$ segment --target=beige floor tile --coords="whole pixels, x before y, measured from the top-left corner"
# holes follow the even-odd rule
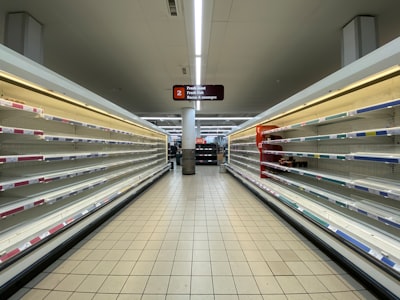
[[[250,261],[257,262],[262,262],[264,261],[264,257],[263,256],[259,250],[243,250],[245,256],[247,260],[247,261],[252,262]]]
[[[98,261],[100,260],[107,254],[108,250],[99,249],[95,249],[90,252],[90,254],[84,259],[87,260],[94,260]]]
[[[170,294],[190,294],[191,281],[191,277],[189,276],[171,276],[169,281],[168,292]]]
[[[198,261],[193,261],[192,266],[192,275],[211,275],[211,263],[208,261],[202,261],[196,262]]]
[[[52,273],[67,274],[71,272],[80,262],[81,261],[73,261],[68,260],[64,261],[59,261],[61,262],[52,272]]]
[[[255,279],[258,287],[262,295],[263,294],[268,294],[266,295],[273,294],[283,294],[283,292],[279,284],[275,278],[274,276],[255,276]]]
[[[305,293],[305,291],[303,287],[299,281],[295,276],[277,276],[275,277],[285,294],[300,294]]]
[[[247,261],[247,260],[242,250],[227,250],[227,253],[229,261],[240,261],[244,262]]]
[[[155,261],[158,255],[159,251],[160,250],[145,250],[147,249],[143,250],[141,254],[138,259],[140,261]]]
[[[193,240],[179,240],[177,246],[177,250],[192,250],[193,248]]]
[[[175,261],[173,264],[171,275],[191,275],[192,273],[192,263],[189,261]]]
[[[194,249],[193,252],[193,261],[210,261],[210,251],[208,250],[198,250]]]
[[[138,261],[135,265],[132,271],[131,275],[150,275],[154,265],[154,261]]]
[[[233,281],[233,276],[213,276],[212,279],[213,279],[214,293],[217,294],[232,295],[230,294],[236,295],[237,293],[234,280]]]
[[[119,294],[112,294],[108,293],[106,294],[96,293],[93,298],[93,300],[116,300],[118,298]]]
[[[171,274],[173,263],[172,261],[156,261],[154,265],[152,270],[151,275],[171,275]]]
[[[77,288],[83,281],[87,276],[88,275],[82,275],[72,274],[68,274],[70,275],[65,276],[63,280],[54,288],[55,290],[68,291],[75,291]]]
[[[210,240],[209,242],[209,246],[210,250],[226,250],[224,242],[221,240]]]
[[[234,280],[235,284],[238,294],[249,295],[255,294],[256,295],[260,295],[260,291],[259,290],[256,282],[253,276],[234,276]]]
[[[191,285],[191,294],[198,295],[210,295],[214,294],[212,278],[211,276],[192,276]]]
[[[314,293],[309,295],[312,300],[322,300],[320,299],[327,300],[337,300],[332,293],[328,292],[326,293]]]
[[[64,300],[69,299],[72,294],[72,292],[58,291],[50,291],[44,298],[44,300]]]
[[[129,276],[108,276],[103,283],[98,291],[98,293],[120,293],[120,292],[124,285],[128,277]]]
[[[193,249],[196,250],[209,250],[209,241],[207,240],[194,240],[193,243]]]
[[[150,276],[147,282],[147,284],[144,291],[145,294],[158,294],[165,295],[167,292],[169,281],[170,276]]]
[[[253,275],[256,276],[267,276],[272,275],[272,272],[266,262],[248,262],[250,268]]]
[[[95,295],[95,293],[87,293],[77,292],[73,292],[69,299],[67,300],[92,300]]]
[[[230,263],[228,262],[224,262],[215,261],[211,262],[212,271],[212,275],[214,276],[223,275],[228,276],[232,276],[232,272],[231,270]]]
[[[230,264],[231,269],[234,276],[248,276],[252,275],[251,269],[250,268],[247,262],[233,261],[231,261]]]
[[[176,250],[174,249],[168,250],[170,249],[165,249],[167,250],[160,250],[160,251],[157,257],[157,261],[174,261],[175,257]]]
[[[113,246],[113,250],[124,250],[128,249],[130,245],[132,242],[132,240],[118,240]]]
[[[125,251],[121,257],[120,260],[125,261],[136,261],[138,260],[140,255],[141,255],[142,250],[135,250],[129,249]]]
[[[62,282],[67,275],[65,274],[49,273],[51,274],[42,273],[40,277],[37,278],[37,280],[33,280],[26,286],[30,287],[34,287],[38,289],[44,289],[51,290],[55,288],[61,282]]]
[[[274,275],[277,276],[289,275],[293,275],[293,273],[288,267],[285,262],[277,261],[270,261],[272,262],[268,262],[268,265]]]
[[[346,285],[340,278],[339,276],[335,275],[322,275],[318,276],[318,278],[325,286],[330,292],[339,292],[348,291],[349,289]]]
[[[265,260],[265,261],[269,262],[276,261],[282,261],[281,255],[280,257],[278,253],[276,250],[262,250],[260,251],[262,255]]]
[[[125,283],[120,292],[120,293],[125,294],[141,294],[143,293],[147,283],[149,276],[129,276],[125,282]]]
[[[300,259],[296,253],[295,251],[291,250],[278,250],[278,253],[284,261],[300,261]]]
[[[307,293],[324,293],[328,292],[327,288],[323,285],[321,281],[319,281],[317,276],[297,276],[297,278]]]
[[[165,300],[189,300],[191,299],[191,295],[190,294],[186,295],[170,294],[166,296]]]
[[[110,275],[130,275],[136,263],[137,262],[129,261],[119,261],[115,266],[110,273]]]
[[[82,282],[75,290],[79,292],[97,292],[102,285],[105,281],[107,277],[108,276],[102,275],[88,275]]]
[[[305,265],[312,271],[314,275],[328,275],[332,274],[332,272],[330,268],[323,262],[319,261],[304,261]]]
[[[108,275],[113,269],[117,263],[117,261],[100,261],[90,273],[90,274],[103,275]]]
[[[226,250],[210,250],[210,257],[211,261],[228,261],[228,258]]]
[[[91,271],[96,267],[99,262],[100,261],[89,261],[85,260],[87,261],[82,261],[69,273],[74,274],[90,274]]]
[[[286,261],[286,264],[291,271],[294,275],[313,275],[313,273],[303,262],[299,261]]]

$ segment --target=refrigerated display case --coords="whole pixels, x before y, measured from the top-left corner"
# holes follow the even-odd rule
[[[168,159],[167,136],[165,132],[70,81],[4,47],[0,47],[0,254],[0,285],[2,289],[12,285],[53,251],[62,247],[67,247],[65,243],[108,214],[112,214],[169,169]]]
[[[247,122],[228,136],[230,152],[227,170],[255,191],[268,203],[312,235],[323,245],[362,276],[392,296],[400,293],[398,282],[400,278],[400,166],[400,70],[399,38],[386,46],[342,69],[259,115],[256,121]]]

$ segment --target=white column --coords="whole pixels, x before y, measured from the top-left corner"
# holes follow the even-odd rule
[[[38,63],[43,64],[43,48],[42,29],[42,25],[30,15],[24,12],[19,12],[17,13],[8,13],[6,20],[5,45],[8,47],[37,62]]]
[[[357,16],[344,26],[342,30],[342,67],[343,67],[369,53],[377,48],[377,38],[376,31],[375,18],[371,16]]]
[[[195,174],[195,141],[196,137],[195,128],[195,109],[193,108],[187,107],[182,109],[182,174],[186,175],[190,175]]]

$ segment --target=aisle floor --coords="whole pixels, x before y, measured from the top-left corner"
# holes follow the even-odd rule
[[[69,251],[12,297],[18,299],[122,299],[220,300],[269,299],[273,300],[294,299],[376,299],[368,291],[269,208],[230,175],[226,173],[220,173],[217,166],[196,166],[196,175],[182,175],[180,167],[176,166],[122,211]]]

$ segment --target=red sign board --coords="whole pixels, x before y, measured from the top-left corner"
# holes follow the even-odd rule
[[[207,101],[224,100],[224,85],[173,85],[173,99],[176,101],[188,100],[189,101]]]

